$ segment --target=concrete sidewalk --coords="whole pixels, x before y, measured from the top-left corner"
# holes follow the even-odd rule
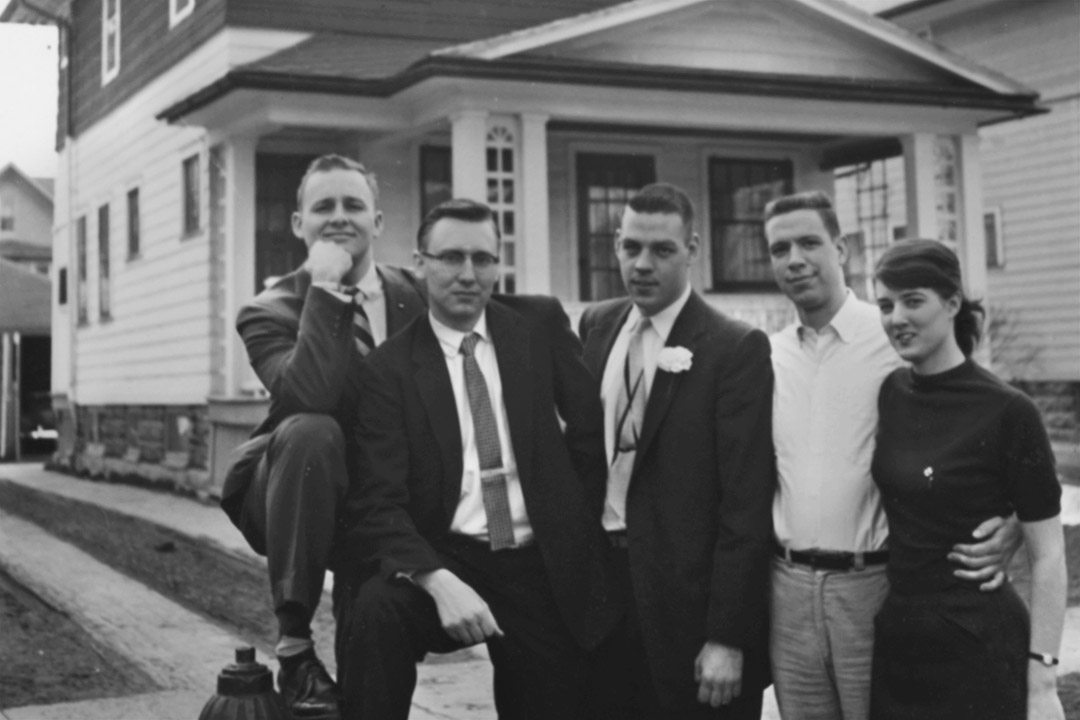
[[[218,671],[232,660],[235,648],[248,644],[223,628],[103,564],[77,548],[58,539],[33,524],[0,510],[0,563],[18,581],[73,618],[98,641],[119,651],[145,672],[162,688],[158,693],[53,705],[2,709],[2,716],[10,720],[192,720],[215,690]],[[132,486],[90,481],[43,470],[40,465],[0,465],[0,478],[64,497],[94,503],[160,524],[261,562],[218,507],[184,497]],[[483,647],[453,656],[456,662],[422,663],[410,720],[495,720],[491,692],[491,669]],[[316,638],[321,656],[334,673],[332,638]],[[261,652],[257,660],[276,671],[276,661]]]
[[[215,687],[216,674],[232,660],[234,648],[247,644],[223,628],[187,610],[35,526],[0,511],[0,562],[16,579],[71,616],[100,641],[123,652],[162,687],[160,693],[56,705],[3,709],[0,716],[13,720],[189,720],[196,717]],[[40,465],[0,465],[0,478],[64,497],[97,504],[206,540],[234,553],[262,562],[218,507],[173,494],[126,485],[91,481],[44,470]],[[411,720],[495,720],[491,696],[491,670],[483,645],[451,661],[421,663]],[[1068,609],[1060,673],[1080,672],[1080,608]],[[1080,524],[1080,486],[1064,485],[1063,519],[1066,524]],[[333,638],[316,637],[319,653],[333,672]],[[779,720],[772,690],[767,692],[763,720]],[[276,661],[260,653],[259,661],[276,670]]]

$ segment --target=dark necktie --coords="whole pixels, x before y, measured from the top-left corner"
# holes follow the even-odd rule
[[[362,303],[365,296],[362,290],[356,287],[345,288],[345,293],[351,296],[354,313],[354,334],[358,350],[362,356],[366,356],[375,346],[375,342],[372,333],[370,321]]]
[[[464,357],[464,376],[474,428],[475,442],[479,456],[482,497],[486,516],[491,550],[511,548],[515,545],[506,478],[502,465],[501,445],[498,430],[485,379],[474,355],[477,342],[481,339],[478,334],[472,333],[463,339],[460,349]]]

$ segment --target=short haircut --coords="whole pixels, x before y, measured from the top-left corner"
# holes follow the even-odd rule
[[[928,288],[944,299],[959,297],[962,305],[954,319],[954,335],[960,348],[965,356],[971,356],[980,339],[985,312],[980,302],[967,299],[963,293],[960,262],[957,255],[940,241],[923,239],[909,239],[896,242],[887,248],[878,261],[875,268],[875,279],[894,291]]]
[[[628,207],[636,213],[647,214],[677,214],[682,221],[685,231],[685,240],[689,239],[693,233],[694,215],[693,205],[686,193],[677,186],[666,183],[654,183],[645,186],[632,196],[628,203]]]
[[[493,210],[486,204],[469,199],[459,198],[454,198],[441,203],[431,210],[424,218],[417,232],[417,246],[421,252],[426,251],[433,226],[441,219],[448,218],[466,222],[481,223],[489,221],[494,229],[497,245],[501,242],[501,235]]]
[[[818,190],[814,190],[783,196],[770,201],[765,207],[763,220],[766,224],[774,217],[801,210],[813,210],[817,212],[825,228],[833,241],[841,236],[838,219],[831,200],[827,194]]]
[[[363,176],[372,192],[373,201],[377,207],[379,194],[375,173],[369,170],[360,162],[338,154],[327,154],[316,158],[308,166],[297,190],[297,208],[303,210],[303,193],[309,177],[318,172],[326,172],[337,169],[356,171]]]

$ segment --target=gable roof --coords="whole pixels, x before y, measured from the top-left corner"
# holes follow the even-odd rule
[[[13,331],[36,335],[49,335],[51,328],[51,284],[48,277],[24,268],[0,257],[0,331],[8,332]]]
[[[51,210],[54,204],[53,197],[52,179],[48,179],[48,185],[43,185],[39,180],[32,178],[26,174],[12,162],[0,169],[0,181],[7,176],[13,177],[17,184],[27,188],[41,201],[47,204]]]
[[[388,98],[427,79],[437,77],[478,79],[783,97],[979,109],[1005,113],[1006,118],[1040,113],[1035,92],[1001,75],[937,47],[884,20],[853,9],[838,0],[771,0],[782,7],[795,6],[829,28],[885,49],[897,57],[919,65],[926,80],[904,79],[900,76],[856,77],[841,73],[811,75],[782,71],[648,63],[604,57],[553,57],[540,51],[553,45],[662,18],[668,13],[720,6],[719,0],[635,0],[474,42],[438,48],[435,41],[323,33],[253,63],[232,69],[219,79],[164,109],[157,117],[172,123],[237,89]]]
[[[542,25],[438,50],[433,54],[493,60],[535,50],[542,47],[652,18],[681,9],[707,4],[716,0],[632,0],[623,4],[553,21]],[[893,24],[838,0],[787,0],[830,18],[840,24],[923,60],[943,70],[999,93],[1016,94],[1033,94],[1030,89],[1002,75],[925,40]]]

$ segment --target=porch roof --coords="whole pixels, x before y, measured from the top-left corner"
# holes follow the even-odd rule
[[[433,53],[430,43],[383,38],[318,34],[295,46],[259,61],[239,67],[161,111],[156,118],[173,123],[237,90],[306,93],[361,97],[389,98],[432,77],[478,79],[743,95],[758,95],[803,99],[918,105],[1000,111],[1002,120],[1042,113],[1035,92],[1003,93],[972,83],[964,87],[836,76],[816,76],[720,70],[519,55],[494,59]]]

